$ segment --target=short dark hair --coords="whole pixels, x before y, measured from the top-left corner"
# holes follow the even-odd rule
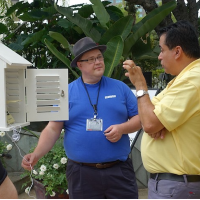
[[[159,36],[166,34],[165,44],[167,45],[170,50],[177,46],[181,46],[181,47],[186,55],[189,57],[194,58],[199,58],[200,56],[200,50],[197,33],[196,32],[192,24],[187,21],[183,20],[182,20],[168,26],[159,30]]]

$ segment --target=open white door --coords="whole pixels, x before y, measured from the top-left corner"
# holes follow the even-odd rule
[[[68,69],[26,69],[26,87],[27,109],[27,121],[48,121],[65,120],[69,120],[68,107]]]

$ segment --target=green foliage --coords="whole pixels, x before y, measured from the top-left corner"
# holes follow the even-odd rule
[[[164,74],[164,69],[163,68],[159,68],[155,70],[152,70],[152,87],[155,88],[160,88],[162,85],[163,87],[164,88],[166,84],[164,83],[163,82],[160,78],[160,76],[163,72]]]
[[[155,59],[157,52],[153,49],[151,44],[138,45],[137,43],[140,42],[140,38],[145,36],[149,32],[153,30],[176,6],[176,1],[173,0],[156,9],[147,15],[139,22],[134,25],[134,19],[132,15],[125,15],[118,7],[110,5],[110,1],[90,0],[92,4],[88,5],[80,4],[67,7],[62,7],[54,4],[53,0],[46,1],[44,0],[34,0],[32,4],[19,2],[10,8],[4,16],[8,18],[11,14],[15,13],[17,17],[25,22],[21,24],[16,29],[12,30],[8,27],[8,31],[4,30],[6,36],[3,40],[4,43],[31,62],[38,68],[61,68],[65,67],[69,69],[69,83],[81,75],[78,69],[70,67],[70,62],[73,60],[74,56],[71,50],[74,43],[85,36],[90,36],[96,43],[107,45],[107,49],[105,53],[105,59],[106,69],[104,75],[110,77],[117,78],[121,71],[118,74],[117,71],[123,60],[137,58],[144,59],[145,57],[149,59]],[[120,80],[125,78],[125,75],[120,76]]]
[[[66,16],[67,19],[78,27],[87,36],[91,37],[92,39],[100,44],[107,44],[107,49],[104,54],[105,56],[105,61],[106,69],[104,75],[115,78],[116,72],[114,73],[115,68],[120,64],[120,60],[123,58],[124,60],[132,57],[135,48],[137,52],[137,58],[141,58],[143,55],[143,58],[154,59],[157,57],[157,52],[152,50],[151,45],[149,47],[144,44],[141,50],[141,45],[137,45],[136,43],[141,41],[139,39],[144,35],[155,28],[161,21],[167,15],[176,7],[176,2],[172,1],[156,9],[150,13],[137,24],[133,24],[134,20],[132,15],[122,16],[116,21],[111,20],[111,16],[109,21],[108,13],[109,4],[104,5],[100,0],[90,0],[93,4],[84,8],[84,5],[81,9],[82,16],[78,13],[74,13],[70,7],[66,8],[55,5],[56,10],[60,13]],[[82,13],[84,9],[89,10],[89,15],[83,15],[88,17],[84,18]],[[102,12],[97,11],[96,7],[101,6],[105,6],[105,9],[101,9]],[[54,48],[51,50],[55,52]]]
[[[11,149],[12,149],[12,145],[7,143],[7,142],[3,140],[4,135],[5,137],[5,132],[4,131],[0,131],[0,159],[2,163],[4,166],[5,168],[4,155],[8,154]]]
[[[24,172],[22,176],[23,177],[29,175],[27,176],[32,176],[32,178],[37,180],[41,182],[45,187],[46,191],[46,195],[51,195],[55,192],[63,193],[67,190],[68,186],[67,187],[66,172],[66,165],[67,159],[65,151],[63,145],[63,136],[64,132],[62,129],[62,132],[59,139],[58,139],[56,143],[53,147],[46,155],[42,157],[34,167],[34,168],[33,172],[27,171]],[[26,182],[23,186],[23,187],[27,186],[30,182]],[[34,148],[29,151],[33,152],[35,148]]]

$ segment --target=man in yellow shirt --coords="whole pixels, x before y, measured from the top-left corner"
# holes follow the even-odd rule
[[[200,52],[197,35],[192,25],[186,21],[179,21],[160,30],[160,39],[159,43],[161,51],[158,57],[165,72],[175,77],[160,94],[153,98],[151,103],[148,93],[147,86],[140,67],[135,65],[133,61],[129,60],[125,61],[123,66],[127,71],[126,76],[128,76],[135,87],[137,92],[139,114],[144,131],[141,146],[142,158],[144,166],[150,173],[150,179],[148,185],[148,197],[151,199],[181,199],[200,198],[200,58]]]

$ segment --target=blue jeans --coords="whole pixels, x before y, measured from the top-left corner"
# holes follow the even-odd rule
[[[168,180],[159,180],[149,179],[148,186],[148,199],[200,199],[200,182],[187,182],[187,179],[188,178],[184,177],[185,182],[181,182]]]
[[[136,182],[135,175],[133,168],[131,159],[128,158],[125,162],[121,162],[109,168],[103,169],[99,169],[94,167],[84,166],[80,164],[74,162],[70,160],[68,160],[66,175],[67,176],[69,195],[70,198],[79,199],[103,199],[107,198],[112,199],[138,199],[138,190]]]

